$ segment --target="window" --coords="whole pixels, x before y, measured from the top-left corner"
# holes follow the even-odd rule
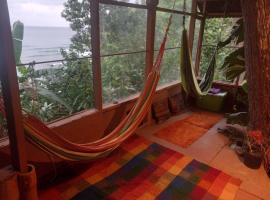
[[[168,38],[164,55],[164,57],[161,68],[161,75],[159,85],[167,84],[168,83],[179,80],[180,82],[180,54],[181,38],[183,27],[183,22],[182,24],[183,16],[184,15],[177,14],[173,14],[173,20],[169,31]],[[170,13],[162,12],[157,12],[156,31],[155,45],[155,49],[158,50],[164,36],[166,26],[167,26]],[[186,28],[188,29],[190,17],[186,15]],[[154,54],[157,54],[157,50],[156,53]]]
[[[125,2],[129,3],[138,4],[145,5],[146,4],[146,0],[115,0],[121,2]]]
[[[237,19],[235,18],[211,18],[206,20],[205,27],[203,42],[201,58],[200,65],[200,74],[202,77],[207,68],[212,55],[213,55],[216,46],[218,42],[219,41],[223,41],[228,38],[229,35],[234,24]],[[217,58],[217,68],[215,72],[215,76],[214,79],[217,80],[223,81],[227,81],[223,71],[219,68],[223,65],[224,60],[231,52],[237,48],[237,47],[232,44],[227,46],[218,51]]]
[[[115,103],[119,100],[135,94],[141,91],[144,83],[145,61],[145,53],[138,53],[134,54],[123,55],[111,56],[102,58],[102,72],[103,94],[103,103]]]
[[[171,1],[165,0],[159,0],[159,5],[157,6],[161,8],[172,9],[182,11],[184,10],[183,4],[184,6],[184,1],[186,1],[186,11],[190,12],[191,10],[192,4],[192,0],[176,0],[175,5],[175,6],[173,9],[174,0],[169,0]]]
[[[198,45],[199,34],[200,30],[201,20],[196,19],[195,23],[194,36],[193,44],[192,55],[192,59],[194,64],[195,64],[196,58],[197,49]]]
[[[9,9],[12,23],[19,20],[24,24],[24,34],[22,45],[22,52],[20,61],[17,65],[21,102],[23,109],[32,114],[47,122],[63,117],[69,116],[72,114],[86,109],[93,108],[93,81],[92,66],[90,46],[91,41],[89,17],[90,13],[89,6],[89,1],[67,1],[41,2],[37,0],[19,4],[14,1],[9,1]]]
[[[25,25],[21,59],[17,64],[21,101],[24,110],[35,115],[44,121],[49,122],[94,107],[94,84],[101,84],[101,83],[93,83],[91,35],[91,28],[90,23],[91,19],[90,6],[90,1],[84,1],[46,2],[42,3],[38,0],[34,0],[22,6],[20,12],[16,12],[18,5],[12,0],[9,4],[12,22],[20,19]],[[146,0],[115,0],[99,3],[99,12],[100,42],[101,76],[96,78],[102,80],[102,91],[103,103],[107,104],[117,102],[122,99],[140,92],[143,86],[145,78],[145,68],[147,17]],[[182,14],[174,14],[162,65],[160,85],[180,80],[179,56],[182,28]],[[174,1],[160,0],[157,13],[155,48],[156,55],[163,38],[170,14],[167,9],[172,9]],[[176,0],[175,11],[183,11],[183,0]],[[37,14],[37,7],[42,4],[45,11]],[[188,12],[191,8],[191,0],[186,0]],[[186,26],[188,29],[190,17],[186,16]],[[129,3],[127,8],[123,2]]]
[[[111,103],[116,102],[120,99],[124,98],[137,93],[141,91],[144,81],[145,62],[146,26],[146,9],[141,9],[108,5],[101,5],[100,14],[101,43],[102,71],[103,103]]]
[[[21,103],[24,110],[35,115],[44,121],[48,122],[59,118],[66,117],[72,114],[86,109],[93,108],[93,88],[91,59],[78,59],[74,60],[67,60],[59,63],[47,64],[40,64],[24,66],[18,66]]]

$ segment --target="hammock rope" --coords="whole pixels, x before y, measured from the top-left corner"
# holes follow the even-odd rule
[[[160,78],[160,70],[163,57],[168,36],[169,31],[172,21],[172,14],[171,14],[167,24],[162,42],[160,46],[158,54],[153,67],[148,75],[143,89],[135,104],[130,112],[113,131],[106,136],[96,141],[82,144],[74,143],[66,139],[56,132],[48,127],[40,120],[30,114],[24,115],[23,122],[24,127],[27,140],[34,145],[44,151],[65,160],[74,161],[87,160],[91,160],[106,156],[120,145],[124,141],[133,134],[151,108],[152,101]],[[0,100],[0,111],[4,111],[4,104]],[[175,5],[175,0],[174,2],[173,8]]]

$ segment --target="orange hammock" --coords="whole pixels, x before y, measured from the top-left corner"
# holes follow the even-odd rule
[[[29,115],[24,116],[23,123],[27,140],[42,150],[65,160],[79,161],[80,160],[90,160],[105,156],[115,149],[124,141],[133,134],[149,111],[151,107],[152,102],[159,79],[160,75],[160,68],[165,49],[168,33],[172,20],[172,16],[170,16],[163,40],[160,47],[159,52],[154,65],[146,80],[145,85],[137,101],[131,111],[115,129],[109,134],[101,139],[97,140],[98,141],[83,144],[79,144],[69,141],[48,127],[36,117]],[[3,101],[0,101],[0,112],[4,113],[4,106]]]

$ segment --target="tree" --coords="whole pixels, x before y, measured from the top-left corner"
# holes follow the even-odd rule
[[[252,128],[261,130],[266,136],[270,137],[270,78],[270,45],[269,24],[270,2],[267,0],[246,0],[242,2],[244,22],[245,38],[245,56],[247,68],[247,75],[249,86],[248,96],[249,100],[250,126]]]

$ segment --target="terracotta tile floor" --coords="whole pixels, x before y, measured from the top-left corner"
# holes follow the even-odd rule
[[[230,147],[227,146],[228,142],[227,138],[217,132],[217,127],[224,127],[226,124],[225,119],[222,119],[197,141],[187,148],[183,148],[158,138],[153,135],[156,131],[177,120],[182,119],[190,115],[191,111],[177,116],[173,117],[163,123],[158,125],[154,125],[150,127],[145,127],[137,131],[139,135],[141,135],[152,141],[160,144],[166,147],[192,157],[203,162],[207,163],[209,165],[219,169],[235,177],[239,178],[243,181],[240,187],[240,189],[235,199],[238,200],[256,200],[260,199],[269,200],[270,198],[270,180],[262,167],[258,170],[253,170],[248,168],[242,163],[238,157]]]

